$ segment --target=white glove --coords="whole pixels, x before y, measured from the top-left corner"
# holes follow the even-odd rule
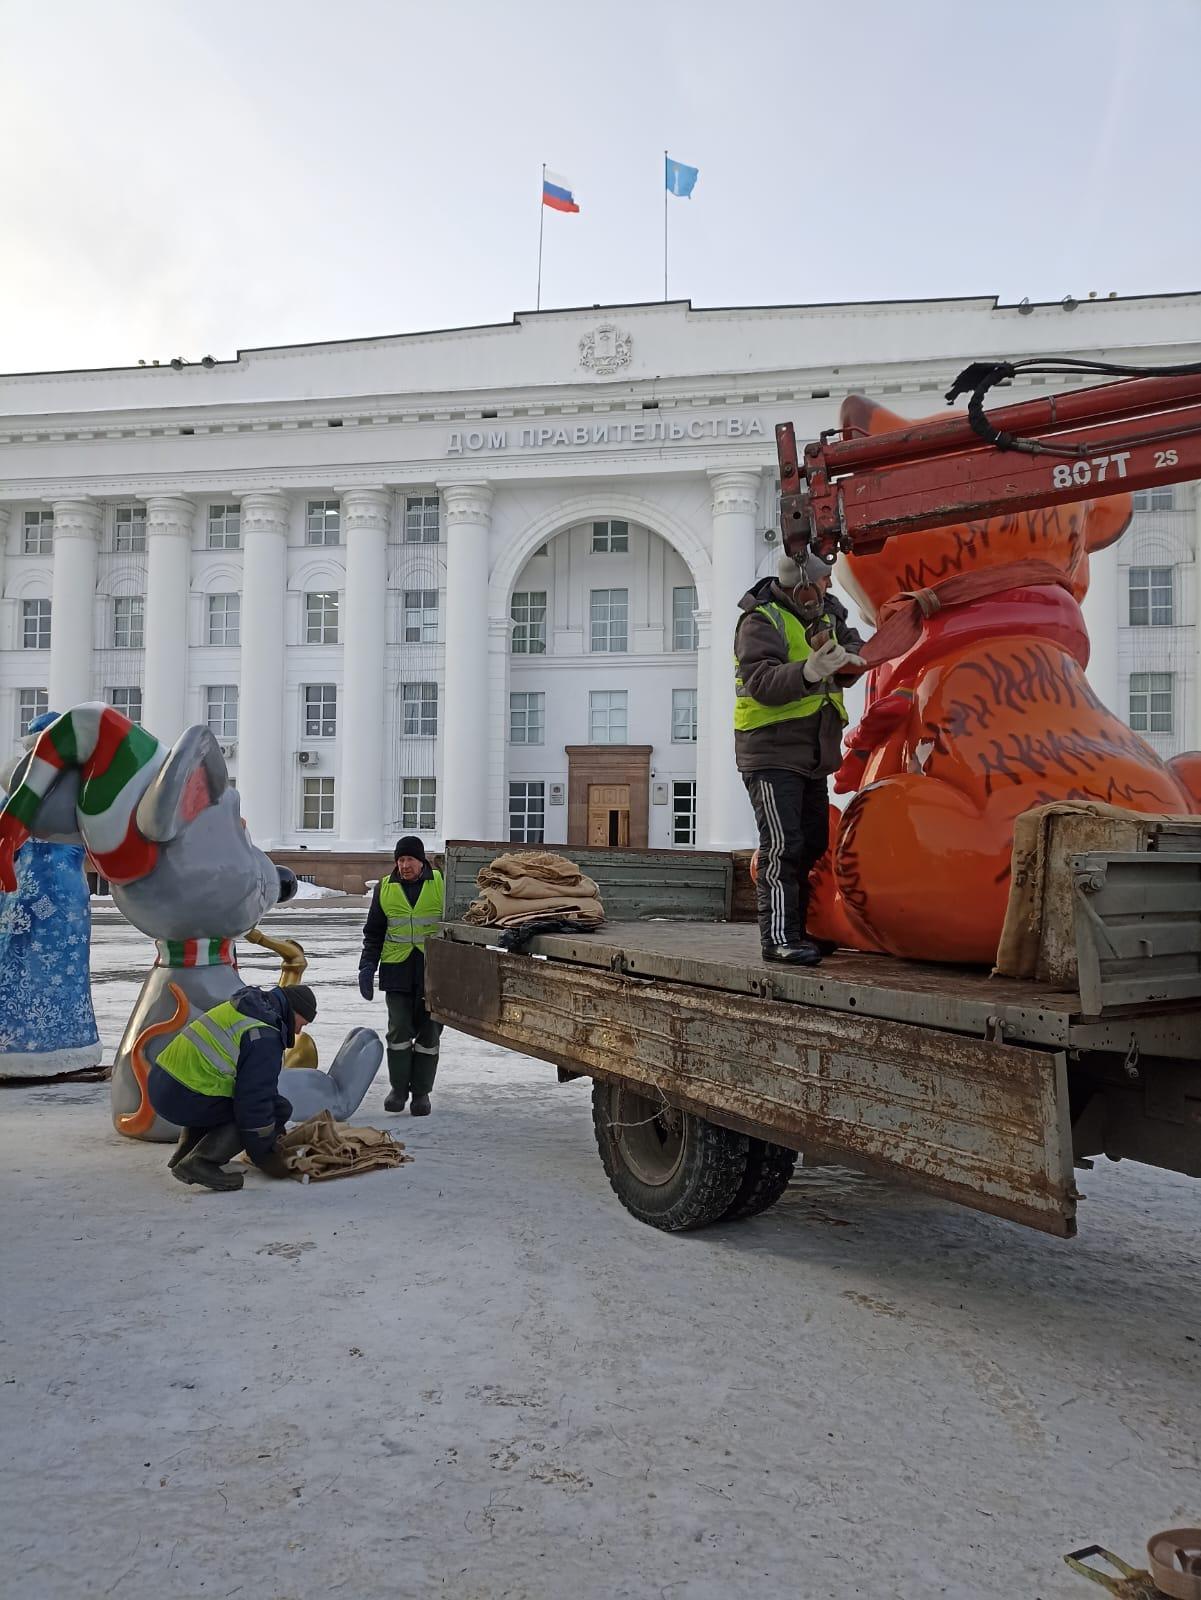
[[[817,685],[853,667],[865,667],[866,663],[863,658],[847,650],[832,636],[827,642],[809,656],[803,664],[802,672],[805,680],[812,685]]]

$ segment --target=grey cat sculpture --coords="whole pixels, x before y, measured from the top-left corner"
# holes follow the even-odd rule
[[[0,814],[0,889],[11,885],[15,849],[28,837],[84,845],[97,870],[111,881],[114,903],[131,924],[157,941],[157,961],[144,982],[117,1051],[111,1083],[112,1120],[121,1135],[159,1142],[176,1140],[179,1130],[155,1114],[145,1090],[150,1066],[169,1040],[194,1016],[225,1000],[245,984],[234,965],[234,941],[247,933],[268,910],[296,894],[297,879],[252,844],[219,746],[208,727],[191,727],[169,748],[107,705],[86,703],[65,714],[40,733],[32,750],[16,764]],[[306,1067],[286,1070],[280,1086],[299,1122],[328,1109],[340,1121],[356,1111],[382,1062],[383,1044],[373,1029],[355,1028],[349,1032],[328,1072]]]

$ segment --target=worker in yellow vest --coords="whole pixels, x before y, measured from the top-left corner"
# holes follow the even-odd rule
[[[810,871],[827,851],[829,840],[827,776],[840,765],[842,732],[847,719],[840,688],[863,671],[862,639],[848,623],[846,609],[829,591],[829,567],[810,553],[802,565],[787,555],[780,557],[777,579],[761,579],[742,599],[735,634],[735,755],[754,810],[760,839],[756,888],[763,959],[813,967],[821,962],[823,950],[806,933]]]
[[[276,1146],[292,1113],[291,1103],[278,1092],[284,1053],[316,1015],[316,996],[307,984],[265,989],[248,986],[234,992],[229,999],[195,1016],[171,1039],[151,1066],[147,1086],[150,1102],[161,1117],[183,1129],[168,1166],[178,1180],[220,1191],[241,1189],[243,1174],[223,1171],[224,1164],[244,1149],[258,1168],[272,1178],[288,1177],[288,1169]]]
[[[438,1062],[441,1025],[430,1016],[425,1003],[425,941],[441,922],[443,911],[443,875],[429,864],[421,838],[410,835],[396,841],[394,871],[375,887],[365,924],[359,970],[359,987],[364,1000],[373,1000],[376,971],[388,1011],[387,1050],[390,1091],[384,1103],[386,1111],[400,1113],[409,1102],[412,1116],[429,1115]]]

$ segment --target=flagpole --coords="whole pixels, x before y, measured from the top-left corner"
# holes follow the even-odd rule
[[[668,191],[666,179],[666,166],[668,153],[665,148],[664,153],[664,300],[666,304],[668,297]]]
[[[540,217],[536,309],[540,311],[544,222],[545,206],[544,196],[545,192],[545,180],[546,166],[542,163],[542,186],[540,190],[539,203]]]

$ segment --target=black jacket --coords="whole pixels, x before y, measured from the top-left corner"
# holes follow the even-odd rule
[[[243,1015],[268,1024],[268,1031],[244,1038],[240,1046],[232,1100],[205,1095],[184,1086],[156,1062],[151,1067],[148,1088],[152,1105],[161,1116],[180,1127],[210,1127],[230,1120],[230,1110],[250,1158],[257,1164],[274,1149],[278,1133],[291,1115],[292,1105],[277,1091],[285,1052],[295,1041],[293,1014],[282,988],[263,990],[249,985],[237,991],[228,998]]]
[[[753,698],[766,706],[783,705],[816,692],[803,678],[802,663],[787,661],[787,647],[779,631],[756,610],[769,602],[799,616],[789,596],[770,578],[763,578],[742,597],[735,637],[735,653],[742,683]],[[834,706],[827,702],[814,715],[734,733],[737,768],[743,773],[769,769],[793,771],[807,778],[823,778],[841,765],[843,723]],[[863,645],[859,634],[849,625],[846,607],[828,591],[823,607],[839,643],[856,654]],[[830,631],[826,622],[810,625],[810,633]]]
[[[378,966],[378,986],[381,992],[405,993],[421,996],[424,992],[424,952],[414,949],[404,961],[380,963],[380,957],[387,935],[387,919],[380,902],[381,884],[376,884],[363,930],[363,946],[359,966],[360,973],[375,974]],[[401,885],[411,906],[415,905],[424,884],[432,879],[433,869],[427,861],[421,874],[411,882],[405,883],[394,869],[387,880]]]
[[[234,1094],[235,1122],[245,1138],[245,1148],[253,1161],[274,1149],[280,1117],[278,1109],[278,1088],[284,1052],[295,1043],[294,1018],[283,989],[276,987],[269,990],[249,986],[232,995],[232,1003],[245,1015],[270,1024],[270,1030],[244,1039],[240,1048]]]

